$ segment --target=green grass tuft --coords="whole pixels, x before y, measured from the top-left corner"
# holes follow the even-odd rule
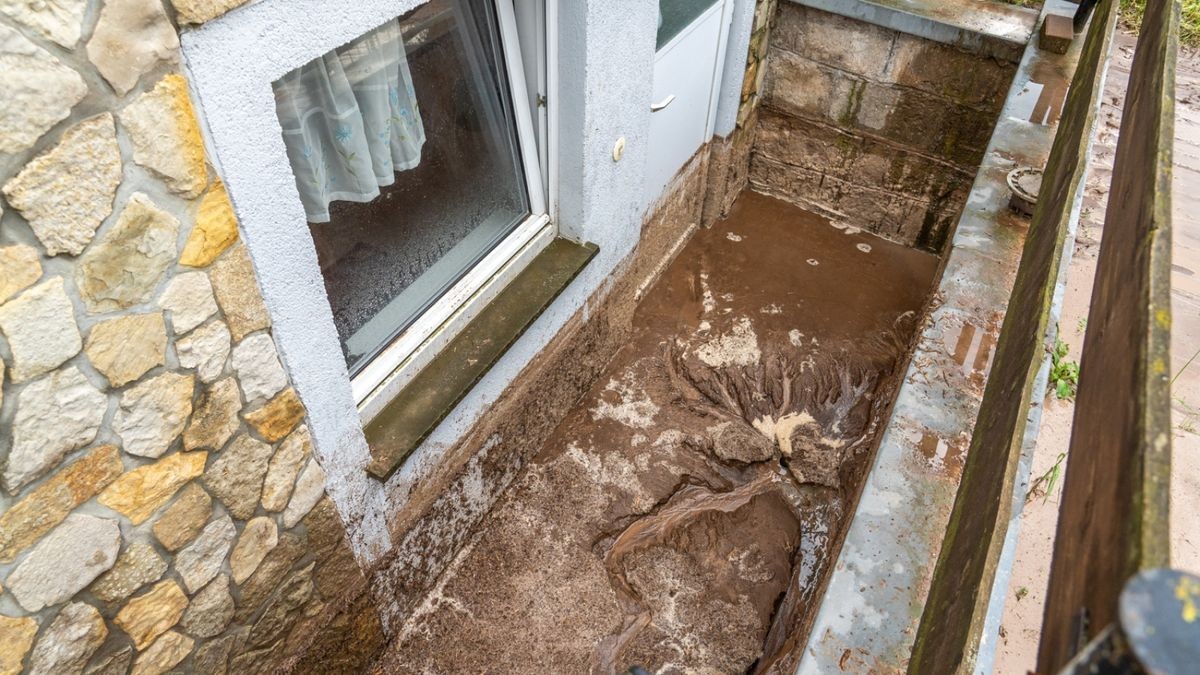
[[[1190,47],[1200,46],[1200,0],[1181,0],[1180,39],[1181,44]],[[1137,33],[1140,28],[1145,6],[1145,0],[1121,0],[1120,5],[1122,21]]]

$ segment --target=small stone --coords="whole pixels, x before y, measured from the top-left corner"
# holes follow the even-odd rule
[[[170,0],[175,8],[180,22],[187,24],[201,24],[218,17],[235,8],[244,4],[249,0]]]
[[[82,77],[75,71],[13,29],[0,24],[0,88],[5,94],[0,100],[0,153],[17,153],[32,147],[41,136],[56,124],[70,115],[71,110],[87,93],[87,87]],[[26,4],[17,0],[4,0],[3,7],[13,4]]]
[[[10,575],[7,580],[8,589],[24,609],[31,612],[66,601],[114,565],[121,542],[120,529],[117,521],[80,514],[71,514],[54,530],[36,545]]]
[[[0,516],[0,563],[11,562],[19,552],[23,551],[65,519],[72,510],[92,497],[120,476],[124,469],[116,446],[103,446],[93,450],[83,457],[57,473]]]
[[[712,434],[714,454],[722,460],[749,464],[769,460],[777,454],[776,444],[757,430],[741,423],[726,423],[719,426]]]
[[[12,444],[4,473],[4,484],[11,494],[58,464],[67,453],[85,446],[93,441],[103,420],[107,407],[107,398],[95,388],[75,366],[68,366],[28,385],[17,396],[17,409],[12,428]]]
[[[175,566],[189,592],[195,592],[208,583],[220,570],[237,534],[235,526],[229,516],[225,515],[211,521],[193,542],[176,555]]]
[[[127,647],[102,659],[95,665],[87,670],[87,675],[126,675],[132,660],[133,653],[131,648]]]
[[[32,646],[38,630],[38,623],[33,617],[16,618],[0,615],[0,672],[5,675],[14,674],[22,672],[24,658]]]
[[[82,673],[88,661],[104,642],[109,633],[102,615],[89,604],[74,601],[63,608],[43,633],[31,655],[29,675],[61,675]]]
[[[135,543],[130,545],[121,553],[112,569],[107,572],[92,584],[91,591],[97,598],[105,602],[117,602],[128,597],[146,584],[160,579],[167,569],[167,564],[150,545],[142,543]]]
[[[17,293],[34,284],[42,276],[42,269],[37,251],[33,246],[17,245],[0,247],[0,306]]]
[[[137,456],[156,458],[162,456],[183,430],[192,409],[192,399],[195,386],[195,376],[167,372],[148,379],[125,392],[121,397],[119,407],[112,423],[113,431],[122,438],[124,451]]]
[[[203,143],[184,77],[178,74],[170,74],[163,77],[152,91],[144,93],[120,113],[120,122],[127,131],[133,147],[133,155],[135,162],[160,176],[171,191],[190,199],[199,196],[208,183],[208,176]]]
[[[202,272],[189,272],[178,275],[170,281],[158,303],[161,308],[171,311],[172,329],[176,335],[185,334],[203,323],[217,311],[217,306],[210,281],[207,275]]]
[[[259,409],[246,414],[245,419],[258,433],[266,441],[273,443],[288,435],[304,417],[305,409],[294,389],[289,387]]]
[[[202,393],[191,421],[184,435],[184,447],[188,450],[203,449],[220,450],[240,427],[238,417],[241,401],[236,382],[230,377],[217,382]]]
[[[195,643],[192,638],[174,631],[169,631],[161,636],[153,645],[139,656],[135,662],[130,675],[160,675],[172,669],[186,658],[191,651]]]
[[[48,1],[12,0],[0,0],[0,13],[18,23],[35,31],[42,36],[66,48],[72,48],[81,36],[81,27],[87,0],[58,0]]]
[[[238,239],[238,223],[224,185],[220,180],[216,180],[200,202],[194,225],[179,260],[180,264],[193,267],[203,267],[209,265]]]
[[[285,528],[291,528],[303,518],[316,504],[324,494],[325,474],[315,458],[311,458],[296,483],[293,494],[289,503],[283,514],[283,523]]]
[[[212,512],[212,498],[198,485],[192,482],[180,493],[179,497],[154,524],[152,530],[155,536],[168,551],[174,552],[191,542],[199,533],[208,521]]]
[[[243,520],[250,519],[258,505],[263,481],[272,452],[272,447],[246,435],[239,435],[204,474],[203,481],[211,493],[221,501],[236,518]]]
[[[106,0],[87,47],[88,57],[119,94],[124,95],[137,84],[138,80],[162,61],[174,59],[179,46],[178,37],[159,0]]]
[[[140,467],[126,473],[102,492],[98,499],[100,503],[128,517],[135,526],[142,523],[171,498],[180,487],[203,472],[207,458],[207,451],[178,453],[168,456],[152,464]]]
[[[271,397],[282,389],[287,383],[287,378],[279,361],[273,340],[269,334],[261,333],[246,338],[233,348],[232,365],[237,373],[245,400],[251,402]]]
[[[114,197],[122,176],[122,161],[112,115],[105,113],[85,120],[66,131],[57,145],[30,161],[20,173],[5,185],[3,191],[10,204],[25,217],[34,233],[51,256],[66,253],[77,256],[91,242],[99,225],[112,213]]]
[[[211,267],[210,274],[219,306],[223,312],[235,341],[241,341],[247,334],[270,327],[269,316],[262,299],[252,265],[244,245],[240,244],[232,248]]]
[[[137,650],[143,650],[159,636],[177,624],[188,605],[188,597],[173,579],[166,579],[155,585],[150,591],[127,602],[114,618],[114,623],[131,637]]]
[[[262,503],[266,510],[274,512],[282,511],[286,507],[292,493],[293,487],[305,459],[307,459],[311,451],[311,438],[306,426],[301,426],[279,446],[270,462],[263,486]]]
[[[191,604],[183,618],[182,627],[190,634],[200,638],[210,638],[222,633],[233,619],[235,607],[229,588],[229,577],[221,574],[193,597]]]
[[[85,348],[88,358],[96,369],[107,378],[113,387],[120,387],[136,380],[153,368],[165,364],[167,337],[162,313],[123,316],[99,323],[90,330]]]
[[[218,320],[197,329],[176,343],[176,351],[181,367],[195,369],[202,382],[210,382],[222,374],[231,351],[231,335],[225,324]]]
[[[240,584],[250,577],[264,558],[278,544],[278,530],[274,519],[267,517],[256,517],[247,523],[230,557],[230,565],[234,581]]]
[[[74,307],[65,292],[63,279],[59,277],[52,278],[26,291],[21,295],[0,306],[0,330],[7,339],[13,356],[12,381],[19,384],[53,370],[78,353],[82,347],[82,340],[74,316]]]
[[[179,223],[174,217],[159,208],[144,193],[134,193],[126,204],[115,225],[103,238],[82,256],[76,269],[76,284],[90,313],[120,310],[148,301],[169,265],[174,262]]]

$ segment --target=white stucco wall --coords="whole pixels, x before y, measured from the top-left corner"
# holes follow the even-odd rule
[[[431,473],[520,372],[604,283],[635,247],[641,227],[657,9],[657,0],[572,0],[558,6],[558,92],[550,92],[560,134],[557,164],[559,228],[563,236],[600,245],[599,255],[503,357],[390,479],[383,484],[365,473],[369,455],[316,258],[275,115],[270,83],[286,72],[421,3],[417,0],[263,0],[182,35],[185,60],[215,162],[229,189],[270,312],[281,356],[309,413],[316,455],[328,474],[327,489],[347,524],[351,543],[362,565],[377,561],[391,546],[386,519],[404,506],[414,486]],[[741,32],[734,31],[730,59],[744,61],[749,24],[743,15]],[[626,139],[626,151],[619,163],[612,160],[613,145],[620,136]],[[753,11],[753,0],[729,0],[739,4],[737,16]],[[740,74],[732,94],[735,111],[741,81]]]

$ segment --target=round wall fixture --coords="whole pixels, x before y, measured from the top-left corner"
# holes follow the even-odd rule
[[[1010,208],[1027,216],[1032,216],[1038,198],[1043,177],[1042,170],[1029,167],[1018,167],[1007,174],[1007,182],[1012,194],[1010,200]]]

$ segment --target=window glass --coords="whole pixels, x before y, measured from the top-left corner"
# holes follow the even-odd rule
[[[433,0],[282,77],[273,87],[285,143],[316,250],[348,367],[355,374],[531,213],[495,11],[491,0]]]
[[[656,49],[660,49],[700,16],[703,12],[715,4],[717,0],[659,0],[659,20]]]

